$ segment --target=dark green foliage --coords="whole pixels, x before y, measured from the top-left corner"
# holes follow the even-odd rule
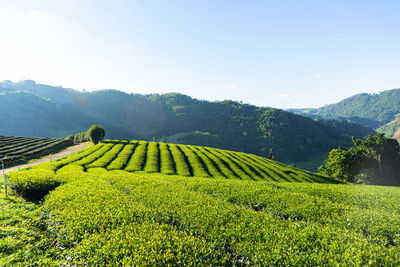
[[[100,124],[107,129],[107,135],[112,139],[132,138],[144,140],[163,140],[169,142],[208,146],[250,153],[265,156],[270,148],[274,148],[275,159],[289,163],[295,163],[322,155],[327,155],[331,149],[340,145],[351,145],[351,136],[361,137],[374,132],[369,129],[350,123],[321,122],[313,120],[287,112],[265,107],[258,107],[233,101],[224,101],[216,102],[202,101],[183,95],[175,93],[160,95],[148,95],[128,94],[115,90],[105,90],[89,93],[37,84],[31,80],[18,83],[4,82],[0,84],[5,91],[29,90],[30,92],[19,93],[25,113],[34,114],[40,114],[40,120],[51,123],[52,130],[57,125],[57,132],[64,132],[62,136],[83,131],[93,122]],[[5,125],[13,128],[21,134],[28,134],[26,125],[31,124],[22,116],[15,119],[11,104],[17,100],[13,99],[8,102],[11,110],[4,116],[11,119]],[[49,126],[43,125],[40,130],[41,135],[49,135]],[[42,104],[46,106],[46,112],[39,112],[39,108]],[[84,136],[79,136],[76,141],[86,140]],[[35,107],[34,111],[26,110],[27,107]],[[0,96],[0,105],[2,100],[8,98]],[[55,123],[63,121],[63,125]]]
[[[97,143],[101,142],[105,135],[105,131],[104,128],[99,125],[92,125],[87,132],[87,135],[89,139],[93,144],[97,144]]]
[[[368,136],[363,140],[353,139],[355,147],[353,152],[356,163],[357,173],[365,174],[359,178],[379,184],[400,185],[400,145],[396,140],[384,138],[384,134],[378,134],[374,136]]]
[[[332,127],[328,124],[322,123],[309,118],[289,115],[291,113],[276,109],[265,109],[261,115],[258,124],[260,130],[264,138],[264,143],[265,147],[262,151],[262,155],[268,155],[270,148],[273,148],[275,159],[281,161],[300,161],[303,159],[318,155],[326,151],[326,153],[339,144],[347,146],[351,144],[351,140],[350,136],[343,136],[336,128]]]
[[[357,122],[352,122],[346,119],[340,119],[342,120],[334,119],[318,119],[316,120],[327,127],[329,127],[338,133],[343,133],[349,136],[354,136],[358,138],[360,138],[367,135],[374,135],[375,133],[372,129]]]
[[[74,135],[70,135],[66,137],[65,140],[74,141],[74,137],[76,137]]]
[[[400,89],[386,90],[378,94],[358,94],[343,100],[335,104],[325,106],[318,109],[308,110],[294,110],[294,112],[301,113],[305,115],[311,115],[318,116],[322,118],[346,119],[373,128],[377,128],[395,119],[396,114],[400,113]]]
[[[226,142],[219,136],[208,132],[194,131],[196,132],[184,134],[180,137],[177,138],[177,142],[185,144],[190,144],[202,146],[217,147],[219,147],[224,146],[224,142]]]
[[[268,154],[268,159],[273,160],[274,160],[274,157],[273,148],[270,148]]]
[[[73,144],[73,142],[67,139],[41,138],[17,137],[13,136],[0,136],[0,161],[3,161],[6,166],[12,165],[19,164],[33,158],[37,158],[44,155],[47,155],[53,152],[66,147]]]
[[[93,143],[94,144],[101,142],[105,135],[105,131],[104,128],[99,125],[93,125],[85,132],[79,133],[74,135],[74,143],[76,144],[89,141]]]
[[[51,191],[63,183],[62,179],[56,175],[51,170],[35,169],[19,172],[13,172],[10,176],[10,181],[11,189],[25,199],[34,202],[38,202]]]
[[[89,136],[88,138],[87,132],[82,132],[84,133],[79,133],[75,134],[74,139],[73,139],[75,144],[79,144],[80,143],[89,141]]]
[[[400,185],[400,145],[396,140],[385,138],[383,134],[378,134],[374,136],[366,136],[364,140],[353,138],[354,147],[347,150],[341,148],[332,150],[327,161],[320,168],[320,172],[327,175],[344,180],[352,182],[358,182],[374,184],[395,185]]]

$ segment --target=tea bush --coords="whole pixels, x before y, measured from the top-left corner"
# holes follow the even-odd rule
[[[49,229],[54,234],[61,251],[67,251],[68,265],[114,265],[118,264],[135,265],[182,265],[333,265],[399,265],[398,232],[400,219],[397,214],[336,203],[322,196],[314,196],[304,191],[306,186],[296,189],[301,183],[270,183],[246,181],[235,179],[207,179],[196,177],[165,176],[161,174],[130,173],[122,171],[107,171],[101,168],[92,168],[89,173],[91,177],[72,181],[58,188],[47,197],[43,207],[48,216]],[[319,185],[339,189],[354,188],[362,199],[368,199],[368,188],[349,185]],[[382,195],[391,194],[386,188],[381,188]],[[345,197],[351,199],[351,194]]]
[[[160,159],[161,163],[160,172],[166,174],[175,174],[174,162],[172,156],[172,155],[168,146],[168,144],[164,143],[159,143],[160,155]]]
[[[50,170],[34,169],[23,171],[15,171],[8,175],[10,180],[11,189],[25,199],[34,202],[38,202],[52,190],[54,189],[64,182],[64,179],[58,176]]]
[[[126,144],[122,150],[117,156],[107,167],[108,170],[118,170],[123,169],[129,160],[129,159],[133,153],[136,146],[137,146],[137,142],[135,141],[131,141],[127,144]]]
[[[103,143],[72,156],[74,159],[54,170],[52,166],[46,164],[11,174],[10,182],[30,186],[28,182],[40,173],[46,177],[44,181],[60,181],[59,186],[48,194],[40,207],[41,239],[36,237],[35,250],[28,247],[23,252],[23,263],[14,258],[14,262],[29,265],[99,265],[103,266],[160,265],[206,265],[229,266],[247,265],[268,266],[272,265],[313,266],[395,266],[400,264],[400,188],[340,184],[326,184],[329,179],[272,161],[247,154],[199,147],[139,141],[140,150],[133,149],[134,143],[111,141],[114,145],[106,149]],[[129,162],[134,166],[141,166],[140,170],[128,172],[123,170],[108,171],[106,165],[123,166]],[[195,173],[207,172],[209,176],[174,176],[171,170],[185,170],[186,165],[186,174]],[[91,167],[75,162],[99,162],[108,155],[116,158],[104,160],[103,167]],[[161,172],[168,170],[170,174],[143,171],[157,164]],[[279,182],[264,182],[263,174],[269,174]],[[122,154],[125,161],[114,164]],[[244,179],[238,179],[240,173],[249,175]],[[68,162],[68,157],[57,162]],[[45,248],[41,244],[52,244]]]

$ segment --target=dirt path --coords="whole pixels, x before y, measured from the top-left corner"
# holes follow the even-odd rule
[[[85,142],[87,143],[82,143],[77,145],[61,151],[57,153],[50,156],[47,156],[38,160],[26,164],[15,166],[5,169],[5,173],[9,172],[10,171],[15,170],[19,168],[22,168],[31,166],[36,165],[40,163],[48,162],[52,160],[58,159],[66,156],[81,149],[86,146],[90,144],[90,142]],[[1,165],[0,167],[1,169]]]

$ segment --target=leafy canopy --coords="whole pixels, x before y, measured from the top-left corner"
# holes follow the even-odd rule
[[[396,140],[384,137],[381,133],[374,136],[367,136],[362,140],[353,138],[354,146],[347,150],[340,147],[331,151],[328,158],[325,162],[319,169],[320,172],[329,176],[350,182],[354,182],[374,184],[379,184],[400,185],[400,145]]]
[[[87,132],[89,139],[92,143],[97,144],[100,142],[101,142],[105,135],[105,131],[104,128],[99,125],[92,125]]]

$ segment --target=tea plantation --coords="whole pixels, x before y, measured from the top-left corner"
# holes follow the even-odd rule
[[[139,141],[108,141],[85,149],[58,161],[39,165],[27,170],[10,173],[9,180],[12,188],[23,197],[40,204],[29,203],[16,196],[6,199],[2,190],[0,217],[0,265],[98,265],[102,266],[159,265],[222,265],[226,266],[249,265],[320,265],[383,266],[400,264],[400,188],[393,187],[335,184],[335,180],[291,167],[264,158],[242,153],[201,147]]]
[[[222,178],[249,180],[265,180],[266,176],[269,181],[286,182],[319,182],[332,183],[336,181],[325,176],[318,175],[314,173],[294,168],[278,162],[250,154],[197,146],[172,144],[141,141],[128,141],[108,140],[74,155],[61,160],[34,167],[42,169],[45,168],[53,171],[57,171],[64,166],[73,165],[81,166],[85,171],[92,168],[104,168],[108,170],[122,170],[130,172],[160,173],[170,175]]]
[[[3,161],[6,165],[18,163],[30,158],[48,154],[53,151],[73,144],[70,140],[66,140],[62,138],[58,139],[54,138],[32,138],[26,137],[4,136],[0,136],[0,162]]]

